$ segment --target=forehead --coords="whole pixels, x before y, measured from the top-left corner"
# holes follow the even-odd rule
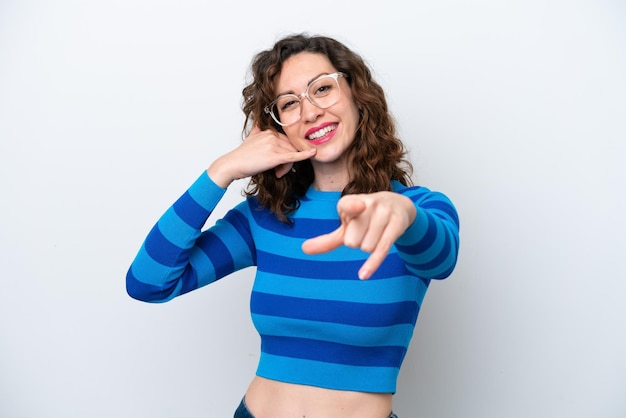
[[[281,94],[288,92],[300,92],[305,89],[309,82],[321,74],[327,74],[335,72],[336,70],[329,60],[324,54],[305,52],[301,52],[287,59],[283,64],[280,73],[276,79],[275,85],[276,93]]]

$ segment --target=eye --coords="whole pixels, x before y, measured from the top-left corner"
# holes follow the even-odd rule
[[[285,97],[278,101],[277,106],[279,112],[286,112],[294,109],[297,108],[300,102],[296,97],[297,96],[291,96],[289,97]]]
[[[289,101],[288,101],[282,104],[280,108],[281,111],[287,111],[295,106],[296,106],[297,102],[293,100]]]
[[[333,80],[321,80],[312,87],[314,87],[313,91],[313,95],[317,97],[328,95],[332,91],[335,86]]]

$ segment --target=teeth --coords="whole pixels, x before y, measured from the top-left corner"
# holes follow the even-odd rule
[[[326,135],[330,132],[336,129],[336,125],[331,125],[319,130],[308,136],[309,141],[310,140],[314,140],[322,137]]]

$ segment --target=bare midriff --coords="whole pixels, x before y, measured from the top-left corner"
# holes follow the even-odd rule
[[[352,418],[388,418],[392,408],[392,393],[373,393],[337,390],[281,382],[255,376],[246,393],[245,400],[249,410],[257,418],[327,418],[331,417]]]

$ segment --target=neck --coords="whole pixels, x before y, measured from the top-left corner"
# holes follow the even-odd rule
[[[312,185],[314,189],[321,191],[342,191],[349,182],[349,176],[347,168],[343,162],[336,164],[317,164],[313,161],[313,166],[315,177]]]
[[[316,178],[312,185],[315,190],[322,191],[343,191],[343,190],[347,184],[347,181],[338,181],[334,179],[330,178],[324,179],[320,179]]]

